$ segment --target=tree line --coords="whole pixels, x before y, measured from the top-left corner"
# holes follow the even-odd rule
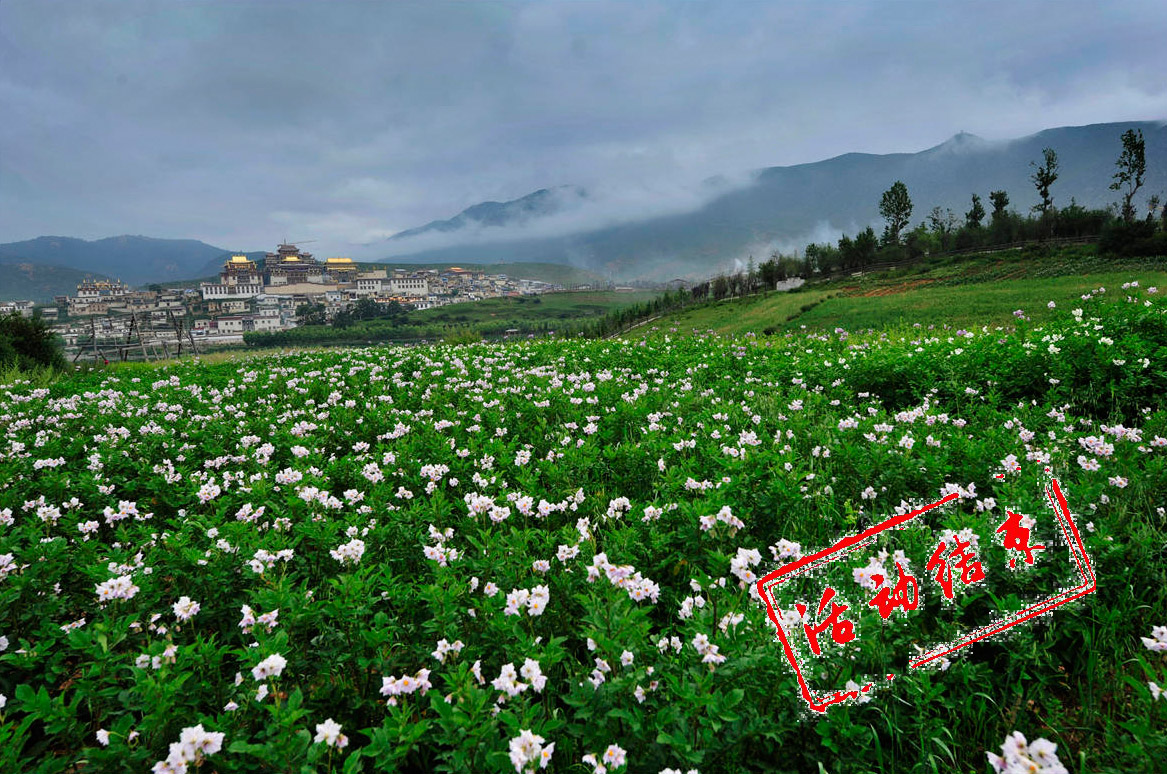
[[[615,334],[645,319],[694,303],[740,297],[774,289],[779,282],[794,278],[808,279],[885,264],[905,263],[927,256],[1035,241],[1071,238],[1097,239],[1100,254],[1123,257],[1167,255],[1167,209],[1158,195],[1148,198],[1146,215],[1140,219],[1134,198],[1144,186],[1146,173],[1145,142],[1141,130],[1128,130],[1120,136],[1122,147],[1109,188],[1120,194],[1120,200],[1106,208],[1087,209],[1073,199],[1062,209],[1055,205],[1054,186],[1061,172],[1057,151],[1044,147],[1040,159],[1032,161],[1030,178],[1039,200],[1025,216],[1011,209],[1007,190],[988,191],[988,208],[979,193],[971,193],[969,208],[961,214],[936,205],[915,228],[909,228],[914,207],[907,185],[897,179],[881,196],[878,210],[885,224],[881,235],[869,226],[852,237],[845,234],[835,243],[810,243],[800,254],[785,255],[778,251],[757,265],[751,256],[745,270],[717,276],[654,301],[623,309],[588,324],[587,333],[598,337]]]
[[[1007,190],[988,191],[986,202],[979,193],[972,192],[968,209],[960,213],[937,205],[913,228],[909,227],[915,207],[906,184],[897,180],[880,196],[879,212],[885,226],[880,234],[871,225],[853,236],[844,234],[836,243],[810,243],[800,254],[785,255],[777,251],[755,268],[752,257],[747,271],[720,275],[694,286],[689,292],[693,300],[718,299],[748,295],[760,289],[772,290],[778,282],[795,277],[807,278],[863,269],[877,264],[909,262],[926,256],[1034,241],[1073,238],[1097,239],[1101,254],[1117,256],[1167,255],[1167,209],[1158,195],[1148,198],[1145,217],[1140,218],[1135,198],[1144,185],[1146,173],[1145,141],[1141,131],[1132,129],[1121,134],[1121,150],[1109,188],[1119,193],[1120,200],[1105,208],[1085,208],[1072,199],[1064,208],[1056,206],[1054,186],[1060,175],[1060,162],[1054,148],[1043,148],[1041,158],[1030,162],[1030,178],[1039,200],[1024,216],[1013,210]]]

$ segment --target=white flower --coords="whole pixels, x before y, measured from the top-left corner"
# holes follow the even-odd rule
[[[785,539],[781,539],[774,545],[770,547],[770,551],[775,561],[781,561],[787,559],[792,559],[796,560],[801,558],[801,544],[792,542]]]
[[[445,663],[446,655],[451,652],[456,653],[460,652],[464,646],[461,640],[457,640],[451,644],[444,638],[437,642],[437,648],[430,654],[441,663]]]
[[[327,745],[340,749],[346,747],[348,743],[347,737],[341,733],[341,726],[330,718],[323,723],[316,725],[316,735],[314,739],[315,744],[323,742]]]
[[[1030,745],[1021,732],[1015,731],[1005,739],[1001,749],[1003,754],[999,755],[986,751],[987,758],[996,771],[1002,774],[1018,774],[1022,772],[1029,774],[1067,774],[1067,770],[1059,761],[1056,754],[1056,744],[1044,738],[1036,740]]]
[[[172,608],[177,619],[181,621],[187,621],[194,617],[200,610],[200,604],[191,600],[188,596],[183,596]]]
[[[888,575],[887,571],[877,558],[871,557],[867,566],[853,569],[853,580],[863,588],[874,589],[887,584]],[[875,581],[874,575],[881,575],[884,579],[884,583],[880,584]]]
[[[857,683],[852,680],[848,680],[845,685],[846,690],[849,692],[856,691],[859,695],[856,701],[860,704],[864,704],[871,701],[871,697],[869,694],[862,691],[862,687]]]
[[[626,761],[626,751],[622,748],[615,744],[611,744],[605,751],[602,757],[603,762],[613,768],[617,768],[625,765]]]
[[[535,764],[538,764],[540,769],[545,769],[549,763],[554,750],[554,743],[544,746],[545,739],[541,736],[533,733],[530,729],[522,729],[518,736],[510,740],[509,747],[511,763],[515,766],[516,774],[523,774],[535,771]]]
[[[286,659],[281,655],[277,653],[272,655],[260,662],[257,666],[252,669],[253,678],[257,681],[261,681],[269,677],[279,677],[287,664]]]
[[[168,759],[156,763],[152,770],[156,772],[174,772],[178,774],[185,774],[188,763],[200,764],[203,757],[215,754],[221,750],[225,734],[220,732],[207,732],[201,724],[194,727],[184,728],[180,735],[180,740],[170,745]]]
[[[518,681],[518,674],[512,662],[502,666],[499,677],[495,678],[491,683],[494,688],[504,693],[509,697],[513,697],[526,690],[530,685]]]
[[[530,681],[532,688],[538,693],[542,692],[546,684],[547,680],[546,676],[542,674],[540,664],[535,660],[529,658],[525,659],[523,667],[519,670],[521,675]]]
[[[1152,628],[1151,638],[1143,637],[1141,639],[1146,648],[1154,652],[1163,652],[1167,651],[1167,626],[1156,626]]]
[[[110,735],[108,730],[100,729],[96,733],[96,738],[100,745],[108,747],[110,743]]]
[[[127,574],[116,577],[97,585],[96,590],[99,603],[103,604],[113,599],[132,599],[141,589],[132,583],[132,576]]]
[[[354,537],[351,541],[338,547],[339,548],[330,551],[330,556],[344,565],[355,565],[359,563],[365,551],[365,543],[361,540]]]

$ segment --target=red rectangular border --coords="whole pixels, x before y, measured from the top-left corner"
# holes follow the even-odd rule
[[[837,560],[845,554],[867,545],[882,532],[902,527],[912,520],[959,497],[959,493],[951,493],[938,501],[901,515],[890,518],[859,533],[843,539],[831,546],[773,571],[757,581],[757,588],[766,605],[768,616],[776,628],[786,656],[794,669],[803,698],[814,712],[825,713],[829,706],[842,700],[849,692],[836,691],[832,697],[815,696],[809,688],[795,653],[779,620],[771,589],[808,571]],[[1079,532],[1071,517],[1067,503],[1058,481],[1054,478],[1045,493],[1054,509],[1082,581],[1080,585],[1061,591],[1009,616],[976,629],[956,643],[945,643],[909,662],[909,668],[916,668],[1040,615],[1096,590],[1096,579]]]

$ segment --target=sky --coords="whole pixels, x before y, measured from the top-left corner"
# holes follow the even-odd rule
[[[1167,2],[908,1],[800,2],[583,2],[265,2],[0,0],[0,243],[53,234],[91,239],[123,234],[196,239],[230,250],[271,250],[282,239],[308,241],[317,255],[358,254],[398,231],[452,216],[476,202],[517,198],[543,187],[571,185],[588,189],[588,204],[560,227],[578,229],[690,209],[759,168],[815,161],[848,152],[913,152],[933,146],[962,130],[993,140],[1020,137],[1050,127],[1117,121],[1167,119]]]

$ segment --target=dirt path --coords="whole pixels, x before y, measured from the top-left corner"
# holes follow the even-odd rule
[[[655,321],[661,319],[662,315],[658,315],[635,324],[621,331],[619,331],[606,337],[608,339],[613,339],[621,336],[637,328]]]
[[[935,283],[936,279],[922,279],[908,281],[892,286],[882,287],[873,289],[856,294],[861,297],[873,297],[890,295],[904,292]]]

